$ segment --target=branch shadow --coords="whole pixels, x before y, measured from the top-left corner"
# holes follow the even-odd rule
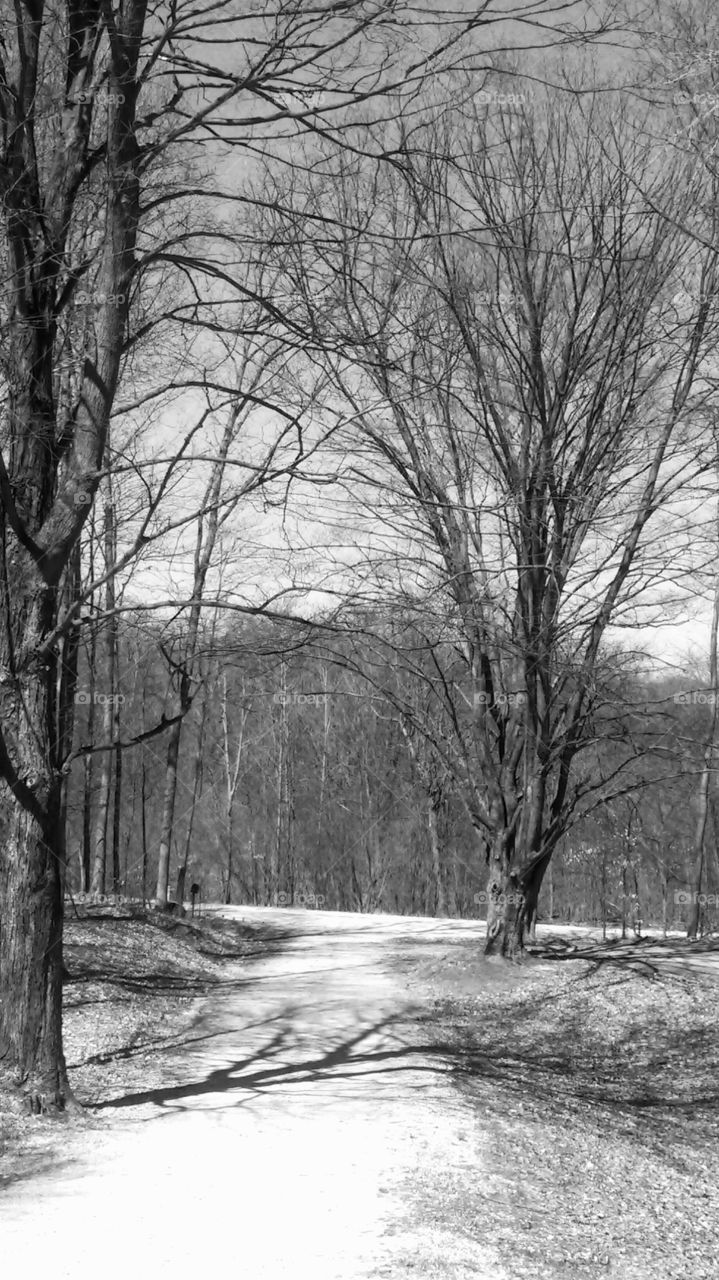
[[[299,1009],[287,1009],[262,1025],[267,1029],[273,1021],[278,1024],[255,1050],[192,1080],[159,1088],[130,1092],[97,1104],[94,1110],[121,1109],[150,1103],[162,1107],[213,1094],[237,1095],[237,1103],[272,1089],[292,1085],[311,1085],[400,1072],[446,1074],[451,1068],[452,1047],[449,1042],[434,1044],[414,1044],[401,1041],[401,1031],[407,1024],[392,1017],[373,1021],[337,1038],[332,1044],[313,1053],[305,1053],[304,1037],[293,1029]],[[227,1035],[226,1030],[209,1032],[177,1046],[181,1048]],[[232,1035],[241,1035],[257,1031],[257,1024],[248,1023]],[[378,1037],[400,1042],[368,1047]]]

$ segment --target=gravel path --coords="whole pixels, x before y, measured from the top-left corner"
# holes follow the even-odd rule
[[[140,1280],[169,1270],[182,1277],[215,1274],[259,1280],[352,1280],[356,1277],[422,1276],[430,1280],[508,1280],[496,1257],[464,1233],[422,1223],[421,1204],[450,1176],[491,1185],[484,1136],[475,1112],[452,1087],[440,1057],[424,1058],[417,1048],[410,995],[390,960],[404,946],[441,947],[476,924],[239,908],[230,913],[245,919],[275,920],[296,931],[290,943],[246,971],[238,965],[236,988],[218,997],[171,1067],[170,1083],[160,1091],[117,1098],[101,1112],[110,1126],[71,1135],[65,1160],[49,1174],[10,1187],[0,1202],[0,1246],[4,1276]]]

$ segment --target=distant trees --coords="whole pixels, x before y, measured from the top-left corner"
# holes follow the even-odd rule
[[[437,724],[434,746],[409,715],[428,692],[424,678],[399,670],[388,647],[383,670],[378,645],[337,635],[332,663],[305,646],[289,651],[286,628],[258,620],[223,629],[204,642],[200,671],[202,685],[185,720],[183,737],[191,749],[178,755],[176,832],[172,851],[184,883],[201,882],[206,898],[256,903],[487,917],[485,866],[476,856],[476,836],[448,764],[452,757]],[[575,776],[574,806],[543,883],[538,916],[625,928],[630,935],[636,922],[681,929],[690,920],[694,859],[692,839],[710,708],[706,691],[691,694],[676,678],[670,685],[623,672],[627,659],[617,657],[614,673],[606,662],[593,720],[593,740],[579,758]],[[119,836],[122,893],[134,898],[154,889],[162,820],[166,740],[160,736],[125,752]],[[138,631],[121,618],[118,640],[124,676],[123,731],[130,740],[172,704],[159,645],[169,643],[165,629]],[[719,890],[715,793],[711,788],[698,928],[703,931],[719,919],[713,899]],[[69,777],[67,851],[72,892],[81,889],[84,772],[75,769]],[[78,741],[84,741],[91,703],[78,707]],[[86,662],[81,656],[79,680],[86,681]],[[385,619],[387,630],[397,625],[396,614]],[[101,800],[96,787],[91,815]]]

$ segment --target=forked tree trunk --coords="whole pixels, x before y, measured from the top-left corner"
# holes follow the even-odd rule
[[[496,955],[512,960],[520,960],[525,948],[525,941],[535,941],[538,899],[543,879],[551,859],[551,850],[529,855],[520,870],[511,864],[515,861],[507,836],[503,833],[496,838],[490,850],[489,863],[487,930],[485,955]]]

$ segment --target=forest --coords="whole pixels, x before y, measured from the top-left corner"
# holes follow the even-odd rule
[[[486,954],[519,961],[540,920],[584,921],[640,936],[643,928],[710,933],[716,921],[719,574],[717,24],[709,3],[662,4],[652,19],[635,4],[345,3],[107,0],[24,0],[0,11],[1,394],[0,435],[0,1054],[36,1109],[62,1109],[70,1099],[62,1048],[63,922],[82,899],[137,898],[165,914],[212,901],[477,918]]]

